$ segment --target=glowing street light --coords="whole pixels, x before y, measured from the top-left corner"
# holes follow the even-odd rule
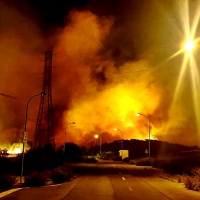
[[[99,136],[97,134],[94,136],[97,140]]]
[[[28,109],[29,103],[33,98],[37,96],[46,95],[43,91],[42,93],[37,94],[31,97],[28,101],[26,107],[26,112],[24,125],[23,140],[22,155],[22,163],[21,170],[20,183],[22,183],[23,170],[24,164],[24,150],[25,142],[27,142],[27,135],[28,133],[26,131],[26,126],[28,114]]]
[[[121,132],[122,136],[121,145],[122,157],[123,159],[123,133],[120,129],[116,128],[113,129],[116,131],[117,131],[117,130]]]
[[[63,154],[65,154],[65,150],[66,138],[66,130],[68,126],[68,125],[73,124],[75,124],[75,122],[70,122],[72,123],[68,123],[65,127],[64,141],[64,143]]]
[[[185,43],[184,48],[186,51],[190,52],[195,46],[193,41],[191,40],[189,40],[189,41]]]
[[[137,113],[136,116],[141,116],[141,115],[145,117],[148,121],[148,130],[149,140],[148,144],[149,150],[149,159],[150,157],[150,120],[146,117],[148,116],[143,115],[145,114]]]

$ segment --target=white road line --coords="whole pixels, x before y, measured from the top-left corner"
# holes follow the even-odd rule
[[[123,177],[122,178],[123,180],[127,180]]]
[[[130,191],[133,191],[131,187],[128,187]]]

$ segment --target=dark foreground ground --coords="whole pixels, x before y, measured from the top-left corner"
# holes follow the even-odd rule
[[[77,175],[73,180],[62,184],[33,188],[16,188],[16,191],[6,191],[11,194],[4,196],[4,193],[0,193],[2,200],[50,200],[114,200],[157,200],[174,199],[181,200],[200,199],[200,193],[198,192],[187,190],[183,184],[170,181],[163,179],[158,176],[160,170],[149,167],[140,167],[133,165],[117,162],[100,162],[93,164],[88,164],[84,163],[76,164],[71,164],[74,168]]]

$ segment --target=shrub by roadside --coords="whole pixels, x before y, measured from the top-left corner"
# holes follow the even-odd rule
[[[27,176],[25,176],[25,186],[35,187],[40,186],[44,186],[46,184],[46,180],[48,180],[50,176],[50,172],[48,171],[39,172],[37,171],[33,171]]]
[[[115,156],[114,158],[113,156],[113,161],[122,161],[122,157],[120,156]]]
[[[55,183],[62,183],[66,181],[69,181],[74,175],[74,174],[71,168],[65,163],[59,167],[54,169],[51,174],[51,178],[54,184]]]
[[[12,187],[17,181],[17,177],[12,175],[13,174],[7,173],[3,174],[0,174],[0,188],[3,189],[8,189],[12,188]]]
[[[130,164],[134,164],[138,166],[152,166],[153,160],[153,158],[150,158],[146,157],[148,158],[143,158],[131,160],[129,162]]]
[[[84,159],[84,162],[89,163],[96,163],[97,161],[98,160],[94,157],[86,157],[88,158]]]
[[[159,156],[155,158],[144,158],[130,161],[130,164],[135,164],[141,166],[150,166],[164,170],[158,175],[161,177],[165,179],[167,179],[171,181],[176,181],[180,183],[184,183],[184,184],[187,189],[196,191],[200,191],[200,170],[199,155],[189,155],[191,156],[178,155],[174,156],[172,155],[166,156]]]
[[[74,175],[73,171],[72,170],[70,166],[65,163],[51,171],[47,170],[41,171],[42,172],[36,171],[32,171],[29,175],[25,176],[25,186],[27,186],[34,187],[47,185],[49,182],[54,183],[56,184],[66,182],[64,181],[69,181]]]
[[[184,183],[187,189],[191,190],[200,191],[200,175],[193,176],[183,175],[181,177],[180,175],[179,182],[180,182]]]
[[[127,157],[123,159],[123,162],[129,163],[130,161],[131,160]]]

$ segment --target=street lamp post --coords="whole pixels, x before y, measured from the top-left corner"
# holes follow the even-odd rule
[[[101,148],[102,142],[102,138],[100,136],[100,157],[101,155]]]
[[[65,154],[65,150],[66,138],[66,130],[68,126],[68,125],[73,124],[75,124],[75,122],[70,122],[72,123],[68,123],[65,127],[64,141],[64,143],[63,154]]]
[[[35,97],[38,96],[45,95],[44,91],[43,93],[37,94],[31,97],[28,101],[26,107],[26,112],[24,124],[23,140],[22,155],[22,159],[21,170],[20,183],[22,183],[23,170],[24,166],[24,154],[25,140],[27,140],[26,124],[27,123],[28,111],[29,102]]]
[[[101,147],[102,141],[101,137],[99,137],[100,136],[96,134],[94,137],[96,138],[94,139],[98,139],[99,138],[101,140],[99,141],[100,147],[100,155],[101,153]]]
[[[136,116],[140,116],[141,115],[145,117],[148,121],[148,133],[149,139],[148,143],[149,151],[149,159],[150,157],[150,121],[146,115],[139,113],[137,113]]]
[[[122,136],[121,146],[122,156],[122,160],[123,158],[123,133],[120,129],[116,128],[113,129],[116,131],[117,131],[117,130],[121,132]]]

